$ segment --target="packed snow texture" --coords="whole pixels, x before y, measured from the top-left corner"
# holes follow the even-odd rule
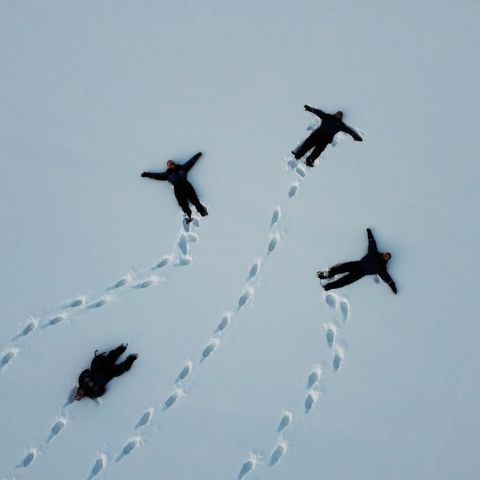
[[[1,479],[129,480],[135,478],[283,480],[301,478],[321,478],[469,480],[478,477],[480,332],[476,287],[479,235],[477,216],[480,138],[476,131],[480,3],[421,0],[412,5],[377,0],[333,2],[172,2],[64,2],[49,0],[42,2],[4,2],[1,8],[2,38],[0,189],[2,275],[0,337]],[[396,297],[384,283],[370,277],[325,295],[315,274],[339,262],[361,258],[367,249],[366,227],[372,228],[380,249],[393,252],[389,269],[399,288]],[[106,351],[125,341],[140,356],[129,372],[110,383],[102,399],[74,402],[75,381],[97,350]],[[341,134],[311,169],[295,161],[290,153],[319,123],[302,105],[307,104],[332,112],[343,109],[345,122],[361,132],[363,143]],[[189,175],[210,215],[184,223],[169,184],[140,178],[142,170],[162,171],[168,158],[182,163],[199,150],[204,153]]]

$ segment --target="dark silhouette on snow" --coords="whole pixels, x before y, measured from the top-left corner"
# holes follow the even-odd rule
[[[172,160],[167,160],[167,170],[161,173],[143,172],[140,176],[158,180],[167,181],[173,185],[175,195],[178,203],[185,215],[188,222],[192,220],[192,212],[189,203],[193,204],[200,215],[203,216],[209,215],[207,209],[200,201],[194,188],[187,178],[189,170],[193,167],[202,154],[200,151],[184,164],[177,164]]]
[[[343,112],[338,111],[334,114],[328,114],[319,109],[312,108],[308,105],[304,105],[305,110],[316,115],[322,120],[321,125],[312,132],[301,145],[296,148],[292,153],[297,160],[301,158],[311,150],[310,154],[306,157],[306,165],[310,167],[314,167],[314,162],[321,154],[327,146],[332,142],[335,135],[340,131],[351,135],[355,141],[363,141],[360,135],[342,121],[343,116]]]
[[[387,271],[387,263],[391,257],[390,252],[380,253],[377,248],[376,242],[370,229],[367,229],[368,243],[368,253],[359,261],[355,261],[339,264],[334,266],[327,271],[318,271],[317,276],[321,279],[330,279],[339,274],[346,274],[342,277],[322,286],[326,290],[336,289],[350,284],[362,278],[367,275],[378,275],[383,281],[389,285],[393,293],[397,294],[397,289],[395,283]]]
[[[86,396],[93,399],[102,396],[106,391],[106,386],[110,380],[121,375],[129,370],[137,358],[138,354],[130,354],[122,363],[115,364],[119,357],[126,351],[128,344],[124,343],[108,353],[104,352],[99,354],[96,352],[89,369],[85,369],[80,375],[78,381],[79,386],[76,391],[75,400],[80,400]]]

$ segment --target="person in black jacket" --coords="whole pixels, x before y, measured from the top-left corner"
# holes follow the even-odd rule
[[[106,386],[110,380],[121,375],[129,370],[137,358],[138,354],[130,354],[122,363],[115,364],[119,357],[126,351],[128,344],[124,343],[108,353],[105,352],[100,354],[96,350],[94,358],[91,363],[90,368],[81,372],[78,381],[79,386],[76,391],[75,400],[80,400],[86,396],[93,399],[102,396],[106,391]]]
[[[203,216],[209,215],[207,209],[200,201],[194,188],[187,178],[188,173],[198,160],[203,153],[199,152],[184,164],[177,164],[172,160],[167,160],[167,170],[161,173],[143,172],[140,176],[158,180],[167,181],[173,185],[175,195],[178,203],[185,215],[187,222],[192,220],[192,212],[189,203],[193,204],[200,215]]]
[[[322,110],[313,108],[308,105],[304,105],[305,110],[316,115],[322,120],[321,125],[312,132],[303,143],[292,152],[297,161],[304,156],[308,151],[312,150],[306,159],[306,165],[310,167],[314,167],[314,162],[321,154],[327,146],[332,142],[335,135],[340,131],[351,135],[355,141],[363,141],[360,135],[342,121],[343,116],[343,112],[337,111],[334,115],[323,112]]]
[[[397,289],[395,283],[387,271],[387,263],[391,257],[390,252],[380,253],[377,248],[376,242],[370,229],[367,229],[368,243],[368,253],[359,261],[355,261],[339,264],[334,266],[327,271],[318,271],[317,276],[321,279],[330,279],[339,274],[345,274],[344,276],[327,284],[323,285],[324,290],[329,290],[343,287],[356,281],[367,275],[378,275],[383,281],[389,285],[393,293],[397,294]]]

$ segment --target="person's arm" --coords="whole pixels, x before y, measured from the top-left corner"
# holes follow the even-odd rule
[[[167,180],[167,177],[165,172],[161,173],[145,172],[144,171],[141,175],[141,177],[152,178],[150,179],[159,180]]]
[[[342,125],[341,131],[350,135],[356,141],[363,141],[362,137],[353,129],[347,125],[345,124]]]
[[[203,152],[199,152],[196,154],[189,160],[184,164],[183,163],[183,168],[185,172],[188,172],[195,164],[201,156]]]
[[[94,399],[103,396],[106,391],[106,387],[102,385],[96,385],[93,387],[91,387],[87,389],[87,396],[90,398]]]
[[[386,269],[384,270],[383,270],[378,274],[383,281],[390,287],[394,294],[397,294],[397,290],[396,285],[395,283]]]
[[[378,253],[377,245],[374,237],[372,232],[370,228],[368,228],[366,229],[368,241],[368,252],[369,254],[373,254]]]
[[[309,112],[314,114],[319,117],[319,118],[324,119],[327,114],[320,109],[318,109],[311,107],[308,105],[304,105],[304,109]]]

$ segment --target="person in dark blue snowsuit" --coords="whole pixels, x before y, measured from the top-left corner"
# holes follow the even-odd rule
[[[397,295],[397,289],[394,281],[387,271],[387,264],[391,257],[390,252],[380,253],[377,248],[376,242],[373,236],[371,229],[367,229],[368,245],[368,253],[359,261],[355,261],[339,264],[334,266],[327,271],[317,271],[317,277],[321,279],[330,279],[340,274],[345,274],[343,277],[323,285],[324,290],[336,289],[350,284],[362,278],[367,275],[378,275],[391,289]]]
[[[93,399],[101,396],[105,393],[108,382],[114,378],[119,376],[128,371],[136,360],[138,356],[137,354],[131,354],[122,362],[118,364],[116,362],[121,355],[126,351],[128,344],[125,343],[107,353],[106,352],[98,354],[98,351],[95,352],[95,356],[91,363],[90,368],[82,371],[78,380],[78,387],[75,394],[75,400],[80,400],[86,396]]]
[[[342,121],[343,116],[343,112],[339,111],[332,115],[325,112],[319,109],[313,108],[308,105],[304,105],[305,110],[314,114],[322,120],[321,125],[312,132],[303,143],[292,152],[297,161],[311,150],[311,152],[306,159],[306,165],[310,167],[314,167],[314,162],[321,154],[327,146],[332,142],[335,135],[339,132],[343,132],[352,136],[355,141],[363,141],[360,135]]]
[[[203,153],[199,152],[184,164],[177,164],[172,160],[167,160],[167,170],[161,173],[143,172],[140,176],[156,180],[167,181],[173,185],[174,191],[178,204],[182,209],[188,222],[192,220],[192,212],[189,203],[193,204],[200,215],[203,216],[209,215],[207,209],[200,201],[194,188],[187,178],[188,173],[198,160]]]

